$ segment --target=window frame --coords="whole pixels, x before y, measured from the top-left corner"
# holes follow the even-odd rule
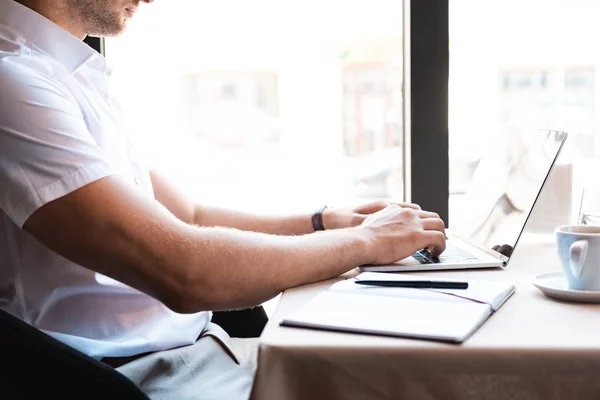
[[[105,55],[104,46],[104,38],[92,37],[89,36],[84,39],[85,44],[86,43],[95,50],[101,54]]]
[[[405,95],[405,108],[404,112],[405,124],[405,193],[410,194],[407,200],[417,203],[424,209],[437,212],[448,227],[449,176],[448,82],[449,78],[449,0],[416,0],[412,2],[405,0],[404,24],[405,30]]]

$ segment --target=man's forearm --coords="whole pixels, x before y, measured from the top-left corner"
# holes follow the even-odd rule
[[[277,235],[301,235],[313,232],[311,214],[284,216],[264,216],[213,207],[201,206],[196,206],[194,216],[194,224],[203,227],[212,227],[216,226],[233,228],[245,231],[259,232]]]
[[[273,297],[287,288],[336,276],[369,261],[367,250],[368,246],[359,228],[354,228],[323,232],[312,235],[296,236],[278,236],[220,228],[200,228],[190,227],[186,235],[189,244],[183,247],[188,249],[175,263],[189,267],[186,280],[184,302],[179,311],[193,312],[202,309],[220,310],[253,306]]]
[[[300,235],[314,232],[309,212],[303,215],[277,216],[264,216],[214,207],[205,206],[196,204],[190,199],[175,185],[157,171],[153,171],[151,175],[155,197],[155,199],[165,207],[180,220],[186,223],[203,227],[226,227],[249,231],[280,235]],[[323,216],[324,225],[327,229],[350,226],[351,222],[327,208]]]

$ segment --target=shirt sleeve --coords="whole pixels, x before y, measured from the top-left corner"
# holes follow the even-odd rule
[[[114,174],[105,155],[89,132],[80,108],[74,97],[64,86],[38,70],[6,60],[0,60],[0,208],[15,224],[21,228],[34,211],[43,205],[101,178]]]

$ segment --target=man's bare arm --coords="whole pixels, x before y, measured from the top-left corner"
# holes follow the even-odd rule
[[[199,228],[187,224],[175,217],[157,202],[134,189],[118,177],[108,177],[88,185],[42,207],[29,218],[24,228],[49,248],[78,264],[127,284],[156,298],[175,311],[188,312],[242,308],[257,305],[287,288],[332,277],[365,263],[386,263],[408,256],[418,248],[431,247],[436,253],[444,249],[443,224],[434,214],[392,207],[369,217],[361,227],[300,236],[279,236],[221,228]]]
[[[181,190],[169,181],[168,178],[156,171],[152,171],[151,177],[156,199],[181,220],[190,224],[207,227],[218,226],[235,228],[240,230],[282,235],[299,235],[313,232],[310,215],[275,216],[263,216],[232,210],[196,204]]]
[[[156,199],[180,219],[185,222],[199,226],[215,226],[230,227],[242,230],[281,235],[300,235],[314,232],[310,214],[278,216],[272,215],[258,215],[226,209],[195,204],[185,193],[170,182],[168,178],[156,171],[152,171],[151,177]],[[364,205],[353,210],[326,209],[323,215],[324,226],[328,229],[336,229],[342,227],[348,227],[360,225],[368,215],[384,207],[390,203],[380,201]],[[402,206],[416,209],[420,209],[417,205],[413,204],[402,203]]]

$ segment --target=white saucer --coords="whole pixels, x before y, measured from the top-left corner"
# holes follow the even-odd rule
[[[567,281],[562,272],[547,272],[537,275],[533,283],[542,293],[548,297],[565,301],[589,303],[600,303],[600,291],[589,291],[568,289]]]

